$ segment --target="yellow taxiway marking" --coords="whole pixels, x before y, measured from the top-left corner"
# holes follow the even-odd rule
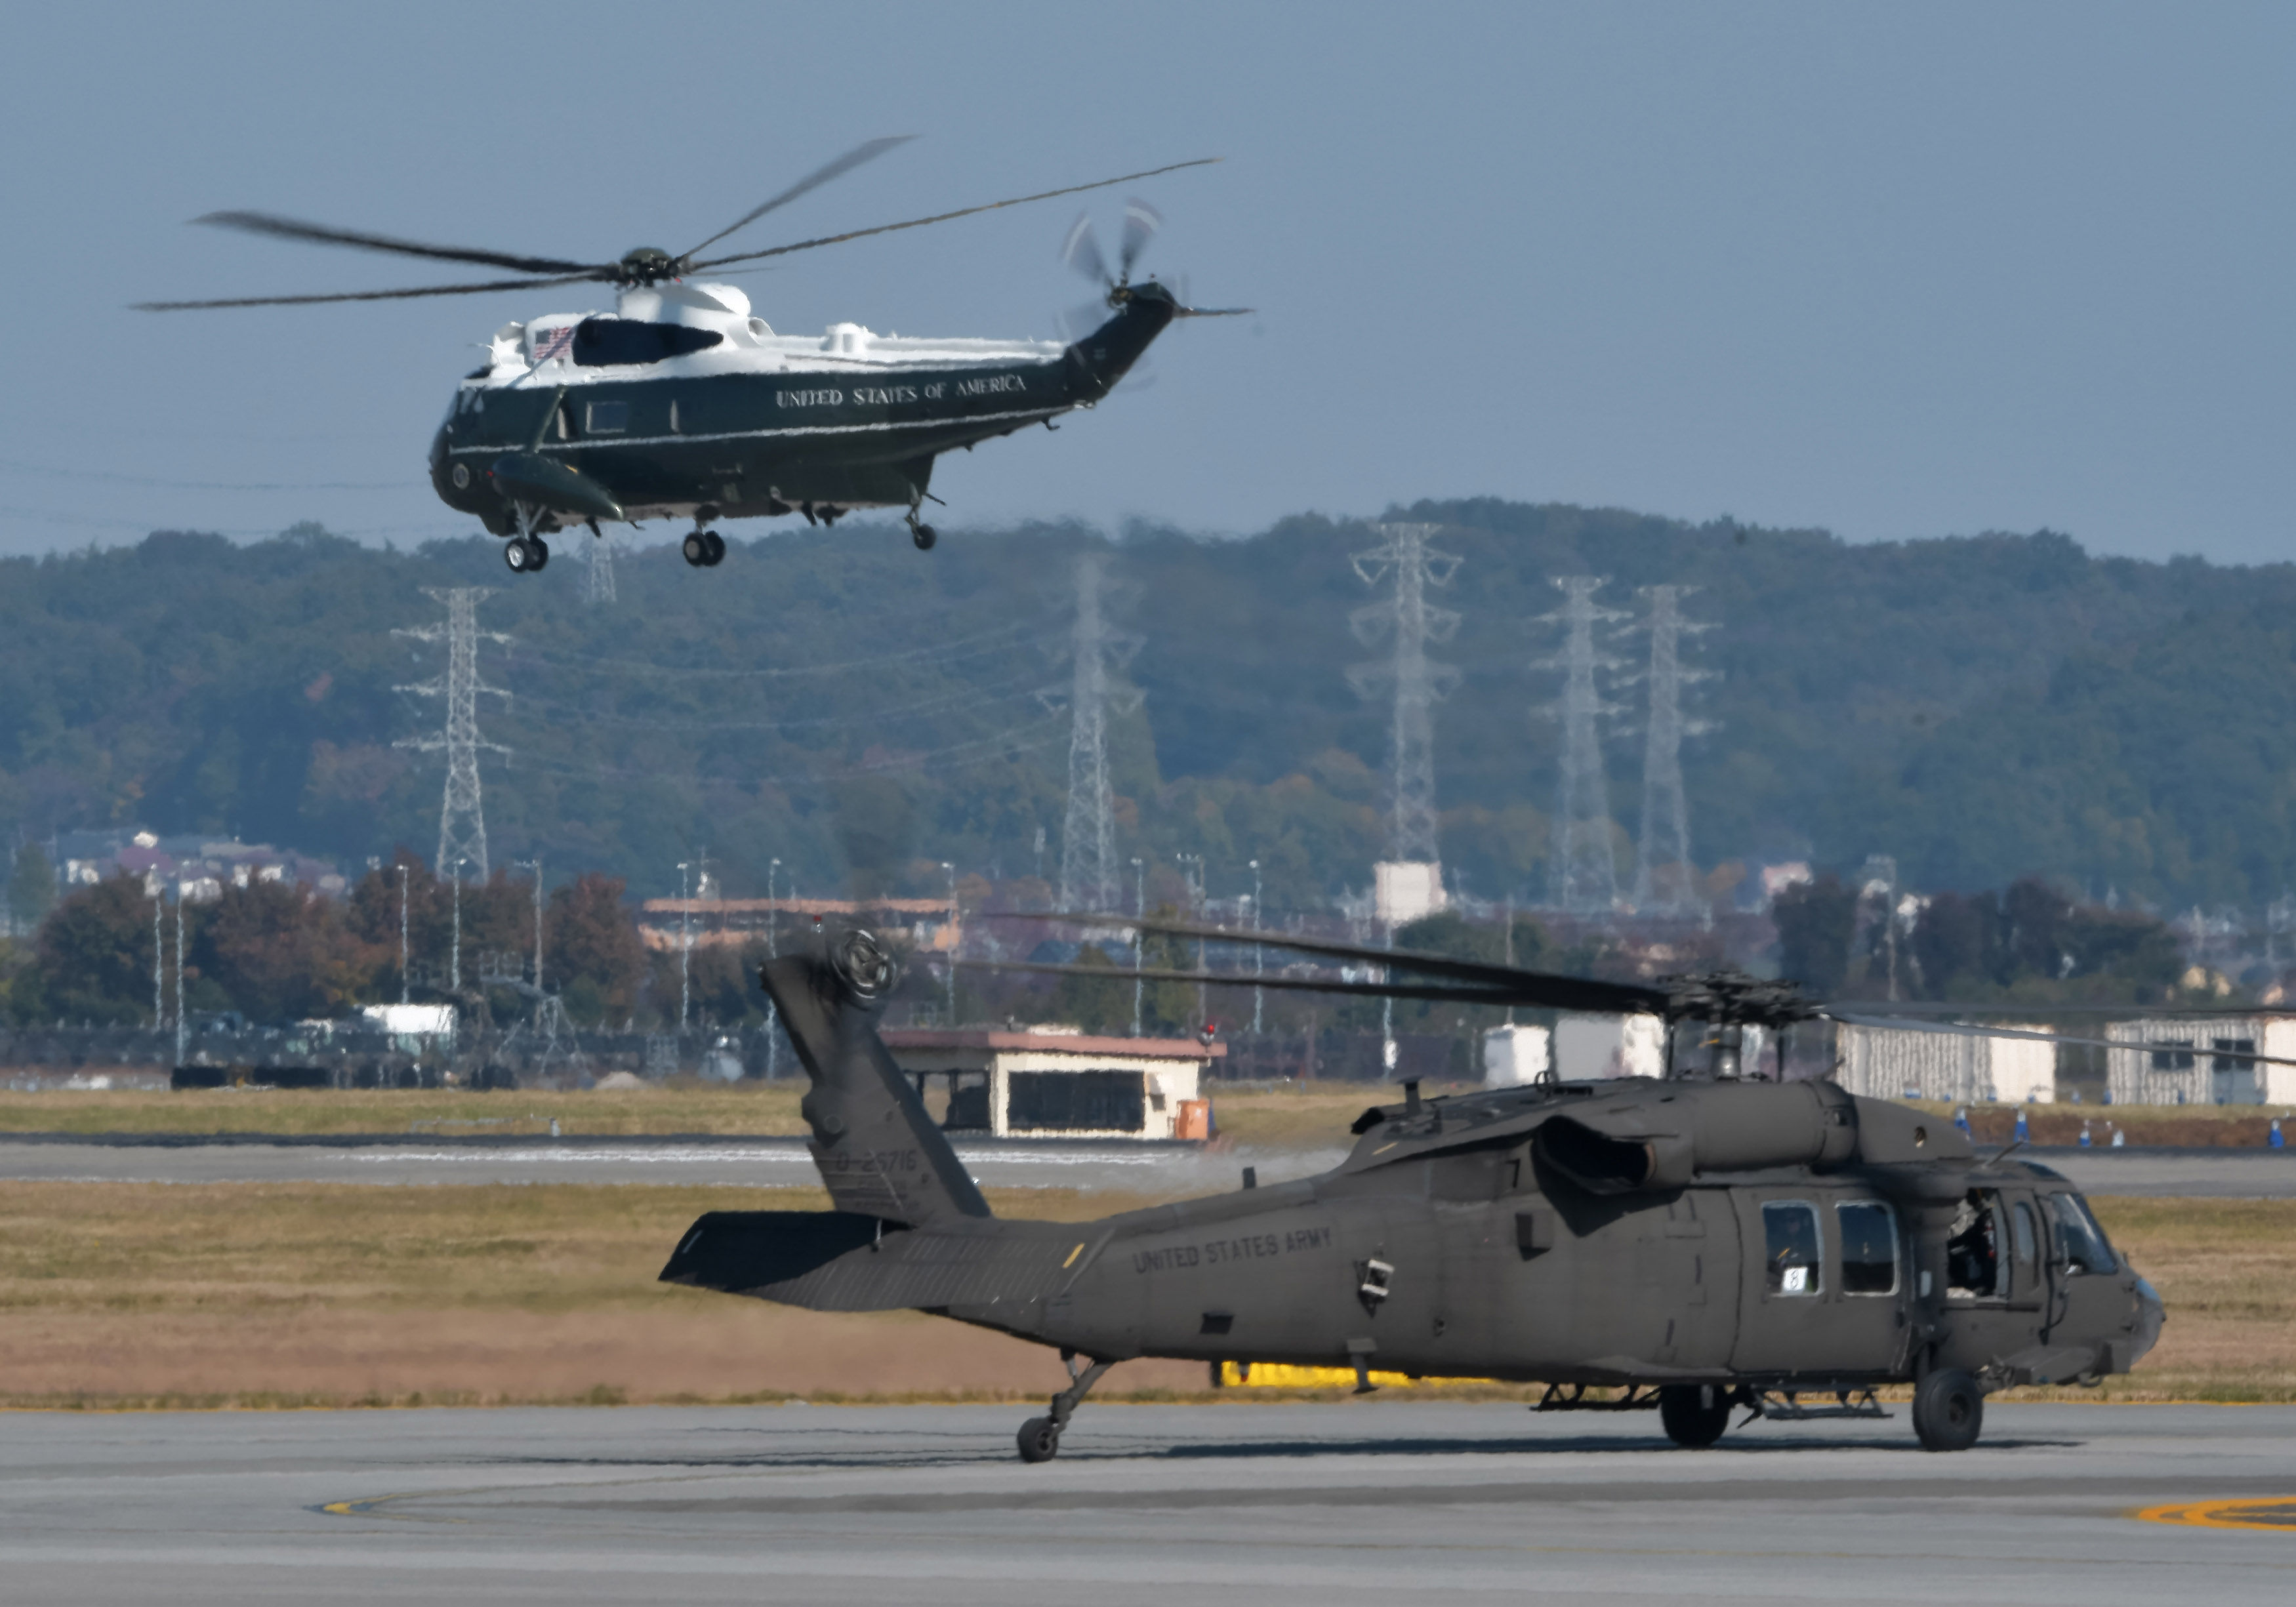
[[[2167,1505],[2135,1510],[2129,1515],[2141,1521],[2206,1529],[2261,1530],[2296,1534],[2296,1496]]]

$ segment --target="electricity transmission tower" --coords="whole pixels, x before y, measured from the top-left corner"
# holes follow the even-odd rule
[[[1680,748],[1684,739],[1712,729],[1710,722],[1684,719],[1680,696],[1684,685],[1710,678],[1712,672],[1682,668],[1679,656],[1680,638],[1715,628],[1711,624],[1685,621],[1679,614],[1680,601],[1696,587],[1663,585],[1641,588],[1650,600],[1648,689],[1641,823],[1633,901],[1638,909],[1680,915],[1696,913],[1700,906],[1693,892],[1686,801],[1680,766]]]
[[[1076,573],[1076,613],[1069,653],[1072,661],[1072,682],[1065,696],[1072,717],[1068,791],[1062,845],[1060,907],[1065,910],[1110,911],[1117,908],[1119,880],[1106,756],[1106,722],[1110,713],[1127,714],[1138,707],[1142,696],[1136,688],[1110,686],[1111,670],[1120,672],[1142,644],[1139,637],[1109,630],[1103,611],[1107,599],[1104,555],[1092,552],[1078,559]],[[1061,693],[1047,693],[1046,704],[1057,708]]]
[[[1426,546],[1438,527],[1422,524],[1372,525],[1382,545],[1352,556],[1353,568],[1366,585],[1376,586],[1391,575],[1394,587],[1388,600],[1356,609],[1349,619],[1357,639],[1368,647],[1392,635],[1392,658],[1352,666],[1347,673],[1351,686],[1366,700],[1390,690],[1393,699],[1389,754],[1390,854],[1392,860],[1431,864],[1439,858],[1432,751],[1432,708],[1457,685],[1459,670],[1427,659],[1427,645],[1449,642],[1460,620],[1457,612],[1429,605],[1425,592],[1449,585],[1462,560]]]
[[[1566,630],[1562,652],[1534,662],[1533,668],[1559,670],[1564,675],[1563,696],[1543,711],[1560,719],[1563,729],[1560,788],[1550,857],[1551,897],[1554,907],[1573,914],[1606,914],[1613,911],[1619,894],[1611,841],[1607,776],[1602,753],[1599,720],[1621,709],[1603,698],[1597,681],[1598,672],[1616,672],[1622,661],[1596,649],[1596,627],[1628,617],[1623,612],[1601,606],[1594,599],[1606,578],[1578,576],[1554,579],[1567,599],[1562,611],[1542,617],[1538,623],[1561,623]]]
[[[474,616],[478,603],[491,594],[491,587],[424,588],[426,594],[447,606],[447,623],[395,630],[393,634],[427,642],[447,641],[448,660],[446,676],[424,683],[398,686],[397,690],[445,700],[446,723],[440,734],[400,739],[395,745],[423,751],[446,750],[447,764],[437,865],[439,873],[460,879],[463,862],[474,866],[481,881],[490,873],[478,761],[481,749],[506,756],[512,750],[480,737],[476,711],[478,693],[486,693],[508,700],[510,693],[486,685],[479,677],[477,653],[480,636],[505,645],[512,640],[504,634],[478,631]]]
[[[588,545],[588,561],[586,579],[586,600],[592,604],[610,603],[618,600],[611,538],[602,530]]]

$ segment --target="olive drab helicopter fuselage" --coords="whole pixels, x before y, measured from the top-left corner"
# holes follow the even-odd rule
[[[1544,1410],[1655,1408],[1668,1435],[1687,1447],[1712,1444],[1735,1408],[1783,1418],[1889,1415],[1874,1391],[1912,1383],[1914,1428],[1930,1449],[1960,1449],[1977,1439],[1986,1393],[2015,1384],[2093,1382],[2131,1368],[2159,1336],[2159,1298],[2112,1250],[2079,1193],[2051,1169],[2004,1155],[1982,1160],[1948,1122],[1823,1082],[1775,1082],[1736,1075],[1736,1017],[1807,1018],[1816,1012],[1775,995],[1742,1011],[1737,977],[1669,993],[1475,965],[1472,990],[1260,977],[1262,986],[1605,1009],[1700,1010],[1724,1018],[1719,1075],[1540,1085],[1374,1107],[1357,1120],[1353,1153],[1322,1175],[1076,1224],[996,1219],[873,1027],[892,971],[871,938],[853,932],[828,954],[769,961],[761,975],[811,1080],[802,1108],[832,1212],[713,1212],[693,1224],[662,1277],[819,1310],[920,1309],[1058,1348],[1072,1381],[1019,1436],[1025,1460],[1053,1456],[1068,1418],[1109,1365],[1137,1357],[1350,1368],[1365,1389],[1372,1371],[1545,1383]],[[1429,959],[1226,931],[1209,935],[1411,967]]]
[[[708,526],[721,518],[798,514],[829,523],[852,509],[896,508],[908,515],[921,547],[933,545],[933,529],[917,519],[938,455],[1046,422],[1103,398],[1182,308],[1155,281],[1133,286],[1101,327],[1074,342],[901,338],[841,323],[817,338],[776,334],[735,286],[705,282],[627,287],[613,315],[566,315],[506,325],[492,338],[488,365],[465,377],[430,448],[430,473],[439,497],[513,542],[512,568],[533,568],[531,543],[564,526],[596,520],[693,519],[691,562],[714,564],[725,547]]]
[[[1188,307],[1152,277],[1135,284],[1132,269],[1161,219],[1144,201],[1127,203],[1121,244],[1111,267],[1085,217],[1070,228],[1062,257],[1098,286],[1088,332],[1069,322],[1067,341],[903,338],[840,323],[820,337],[778,334],[716,270],[1210,165],[1206,158],[898,222],[754,250],[704,255],[761,217],[905,143],[903,136],[869,140],[814,171],[683,254],[641,247],[605,263],[438,245],[249,211],[209,213],[199,222],[273,237],[507,270],[522,278],[389,290],[139,303],[143,310],[168,311],[401,299],[592,283],[615,287],[616,308],[504,324],[487,344],[488,362],[464,378],[430,447],[430,473],[439,496],[506,539],[504,560],[515,572],[538,571],[549,560],[548,534],[572,527],[654,518],[693,520],[682,548],[689,564],[709,568],[727,551],[712,524],[722,519],[797,513],[825,524],[857,508],[901,508],[917,546],[931,549],[937,535],[922,516],[938,455],[1050,421],[1102,400],[1175,318],[1234,316],[1250,309]]]

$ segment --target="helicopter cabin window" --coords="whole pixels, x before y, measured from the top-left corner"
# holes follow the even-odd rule
[[[2001,1259],[2002,1231],[2000,1201],[1997,1191],[1972,1189],[1960,1204],[1952,1223],[1947,1245],[1948,1299],[1998,1299],[2007,1294]]]
[[[1839,1202],[1835,1208],[1841,1247],[1841,1289],[1849,1295],[1887,1295],[1897,1291],[1897,1234],[1893,1214],[1887,1204],[1875,1201]]]
[[[1767,1247],[1766,1288],[1769,1295],[1791,1297],[1815,1296],[1821,1291],[1823,1259],[1816,1213],[1813,1207],[1802,1201],[1768,1201],[1762,1206]]]
[[[681,325],[611,317],[585,318],[576,328],[571,353],[575,365],[585,366],[644,365],[713,348],[723,340],[720,332]]]
[[[2069,1269],[2076,1273],[2108,1275],[2117,1270],[2117,1259],[2084,1201],[2077,1195],[2062,1193],[2046,1196],[2054,1222],[2056,1259]]]
[[[593,401],[586,406],[585,433],[590,435],[623,433],[628,430],[629,405],[627,401]]]

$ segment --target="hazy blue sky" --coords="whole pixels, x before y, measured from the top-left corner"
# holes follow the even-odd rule
[[[1168,219],[1149,266],[1259,316],[1177,329],[1155,351],[1156,384],[1065,425],[943,461],[947,523],[1068,514],[1241,532],[1302,508],[1357,514],[1418,496],[1490,494],[1828,527],[1856,539],[2054,527],[2104,551],[2250,560],[2289,553],[2296,7],[2070,5],[380,5],[29,6],[10,14],[0,190],[7,221],[0,551],[128,539],[158,524],[263,534],[302,517],[405,541],[467,529],[429,495],[422,449],[475,343],[506,319],[601,302],[578,290],[421,302],[154,316],[125,310],[136,299],[418,284],[454,272],[183,226],[201,211],[250,207],[454,242],[603,258],[642,242],[682,250],[837,151],[880,133],[925,137],[741,237],[759,245],[1210,153],[1227,164],[1141,187]],[[1075,204],[1061,202],[812,254],[744,283],[776,328],[806,332],[847,317],[904,333],[1042,334],[1086,292],[1055,258]]]

